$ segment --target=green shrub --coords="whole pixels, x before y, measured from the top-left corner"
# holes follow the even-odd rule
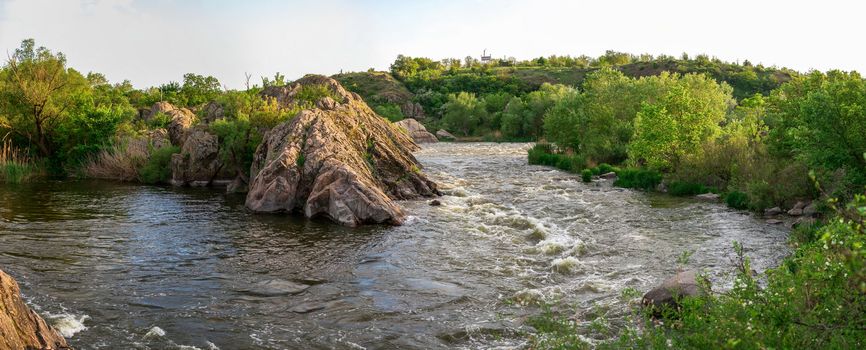
[[[706,193],[717,192],[715,189],[705,186],[701,184],[681,181],[673,181],[668,184],[668,193],[675,196],[692,196]]]
[[[180,148],[176,146],[171,146],[152,150],[150,157],[145,165],[140,169],[139,174],[140,180],[144,183],[152,184],[163,183],[167,183],[171,177],[171,167],[170,169],[172,155],[180,152]]]
[[[730,191],[725,197],[725,201],[728,206],[735,209],[743,210],[751,208],[749,196],[745,193],[737,191]]]
[[[599,174],[604,174],[612,172],[616,172],[615,171],[616,168],[606,163],[602,163],[597,167]]]
[[[592,181],[592,177],[593,175],[591,170],[589,169],[583,169],[581,173],[581,177],[583,182],[588,183]]]
[[[662,182],[662,175],[658,172],[652,170],[631,168],[633,169],[622,169],[617,173],[618,179],[614,182],[614,186],[647,190],[653,190]]]
[[[374,105],[373,108],[376,113],[392,122],[396,122],[405,119],[401,109],[398,105],[394,104],[383,104],[379,105]]]

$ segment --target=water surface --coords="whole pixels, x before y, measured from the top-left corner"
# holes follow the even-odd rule
[[[577,322],[588,322],[601,313],[611,320],[621,319],[628,309],[619,295],[625,287],[645,291],[678,270],[677,257],[685,251],[693,252],[687,267],[705,270],[719,289],[729,284],[733,258],[732,241],[742,241],[758,272],[776,265],[787,252],[785,229],[716,204],[612,188],[607,182],[585,184],[575,175],[525,163],[527,144],[443,143],[427,146],[416,155],[445,193],[441,206],[431,208],[425,200],[401,202],[411,216],[405,226],[349,228],[285,215],[254,215],[244,210],[242,197],[204,189],[178,189],[99,182],[52,182],[0,187],[0,266],[18,280],[28,302],[66,334],[77,349],[397,349],[522,347],[531,328],[524,324],[539,302],[559,301],[574,306]]]

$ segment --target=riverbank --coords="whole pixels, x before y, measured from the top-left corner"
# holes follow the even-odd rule
[[[323,221],[286,216],[252,215],[243,209],[243,197],[200,188],[176,188],[100,182],[54,182],[15,186],[1,194],[0,238],[3,242],[0,265],[14,271],[31,303],[52,314],[69,314],[85,327],[70,338],[72,345],[104,344],[105,348],[125,348],[137,343],[153,348],[186,345],[201,348],[265,348],[330,347],[471,348],[526,346],[537,331],[528,320],[556,300],[581,309],[578,324],[588,325],[602,314],[616,326],[625,325],[631,305],[620,297],[624,289],[646,291],[677,271],[679,255],[691,251],[690,267],[708,270],[717,285],[730,284],[731,240],[742,241],[754,256],[754,267],[760,272],[777,265],[787,253],[787,230],[717,204],[610,187],[602,183],[583,183],[578,176],[525,163],[529,144],[439,143],[426,146],[415,155],[444,193],[441,206],[431,207],[426,200],[401,201],[409,216],[405,225],[346,228]],[[610,335],[583,328],[582,335],[601,341]],[[37,253],[19,254],[34,243],[44,248]],[[87,273],[88,281],[67,277]]]

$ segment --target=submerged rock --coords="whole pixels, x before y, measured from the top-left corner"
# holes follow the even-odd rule
[[[599,178],[609,180],[615,179],[617,178],[617,174],[614,172],[610,172],[603,174],[599,175]]]
[[[772,207],[774,208],[765,209],[764,214],[766,216],[774,216],[779,215],[783,212],[781,208],[779,207]]]
[[[695,198],[706,201],[711,202],[716,202],[720,200],[720,196],[719,194],[711,193],[703,193],[705,194],[700,194],[695,196]]]
[[[440,140],[445,141],[452,141],[456,140],[456,137],[450,133],[443,129],[441,129],[437,131],[435,136]]]
[[[394,200],[438,195],[437,186],[420,171],[420,165],[410,152],[418,147],[412,140],[387,121],[375,114],[357,94],[347,92],[335,80],[321,76],[307,76],[277,92],[274,97],[288,104],[304,84],[325,85],[337,99],[325,97],[316,102],[316,108],[302,111],[291,120],[278,125],[266,134],[255,152],[246,204],[249,209],[259,212],[302,212],[306,217],[325,216],[343,225],[353,226],[365,223],[382,223],[401,224],[406,216]]]
[[[25,304],[21,297],[19,286],[11,276],[0,270],[0,349],[70,349],[65,338],[61,335]]]
[[[415,120],[416,119],[407,118],[393,124],[407,131],[408,135],[417,143],[435,143],[439,141],[433,134],[429,133],[423,125]]]
[[[678,273],[674,276],[666,280],[659,286],[651,290],[644,295],[642,299],[643,305],[656,308],[669,307],[677,307],[679,299],[686,297],[691,297],[700,295],[704,292],[700,289],[696,279],[698,273],[694,270],[689,270]]]

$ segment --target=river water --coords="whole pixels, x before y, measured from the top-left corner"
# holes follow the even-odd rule
[[[718,290],[729,284],[733,257],[732,240],[741,242],[759,272],[776,265],[788,252],[785,229],[718,204],[612,188],[608,182],[581,183],[579,176],[525,163],[528,144],[444,143],[426,146],[416,155],[445,194],[441,206],[429,206],[426,200],[401,202],[410,216],[405,226],[350,228],[283,215],[255,215],[244,210],[242,197],[205,189],[177,189],[102,182],[52,182],[0,187],[0,266],[18,280],[27,301],[68,337],[76,349],[354,349],[521,348],[532,330],[524,320],[538,311],[538,304],[556,301],[572,308],[576,322],[589,322],[600,314],[615,321],[629,310],[619,295],[628,287],[644,292],[678,270],[678,257],[685,251],[693,252],[686,266],[705,270]]]

